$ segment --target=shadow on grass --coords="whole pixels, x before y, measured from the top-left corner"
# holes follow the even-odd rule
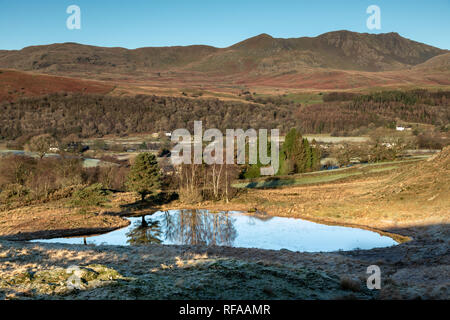
[[[77,228],[69,228],[49,230],[41,230],[29,232],[18,232],[14,234],[0,237],[0,240],[13,241],[25,241],[39,239],[46,239],[71,237],[90,236],[103,234],[126,227],[129,223],[127,219],[122,219],[123,223],[119,222],[113,226],[109,227]],[[160,206],[170,203],[178,199],[178,194],[173,192],[171,193],[163,192],[158,194],[147,197],[144,201],[138,201],[133,203],[121,205],[121,210],[119,212],[111,211],[105,211],[101,213],[101,216],[118,216],[116,217],[139,216],[150,215],[160,210]]]
[[[158,211],[160,206],[171,203],[179,198],[178,194],[174,192],[162,192],[157,194],[148,196],[146,199],[137,201],[132,203],[121,205],[120,208],[124,209],[128,212],[138,211],[143,210],[153,210]],[[118,213],[122,216],[123,214]]]
[[[65,229],[46,230],[38,231],[21,233],[0,237],[0,240],[11,241],[25,241],[41,239],[65,238],[85,236],[91,236],[98,235],[110,232],[125,227],[126,225],[122,226],[111,227],[97,228],[87,228]]]
[[[270,178],[264,181],[255,182],[255,181],[249,183],[243,188],[256,188],[260,189],[269,188],[275,188],[283,186],[289,186],[294,185],[297,183],[296,179],[292,178],[288,179],[283,179],[276,177],[272,178]]]

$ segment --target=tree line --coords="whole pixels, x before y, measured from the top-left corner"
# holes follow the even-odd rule
[[[298,120],[292,117],[292,112],[287,106],[273,107],[269,105],[262,105],[223,101],[216,99],[195,99],[151,96],[119,97],[95,95],[70,94],[54,94],[43,97],[24,99],[16,102],[4,103],[0,106],[0,138],[12,140],[25,136],[47,133],[59,138],[74,134],[82,138],[99,137],[110,134],[123,135],[146,132],[169,132],[181,128],[186,128],[193,131],[193,120],[202,120],[205,127],[223,130],[230,128],[255,129],[266,128],[273,129],[277,128],[283,131],[297,124]]]
[[[16,102],[5,102],[0,105],[0,140],[15,140],[17,145],[23,144],[36,135],[47,134],[59,139],[72,135],[82,138],[100,137],[111,134],[120,136],[147,132],[170,132],[179,128],[188,128],[192,133],[194,120],[203,120],[205,128],[232,129],[272,129],[279,128],[285,135],[291,127],[300,127],[303,133],[335,133],[340,134],[371,125],[377,127],[393,127],[399,121],[428,124],[444,128],[450,123],[450,93],[446,91],[442,92],[414,91],[413,93],[395,91],[362,95],[348,94],[329,94],[332,98],[324,98],[324,103],[306,106],[287,102],[283,99],[267,98],[261,103],[247,103],[214,99],[196,99],[139,95],[132,97],[121,97],[85,94],[53,94],[42,97],[22,99]]]

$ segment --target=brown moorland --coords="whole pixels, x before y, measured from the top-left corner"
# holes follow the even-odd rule
[[[0,101],[13,101],[22,98],[37,96],[60,92],[85,93],[107,94],[109,92],[113,89],[113,85],[107,84],[103,82],[88,80],[84,80],[64,77],[30,73],[11,70],[0,70]]]

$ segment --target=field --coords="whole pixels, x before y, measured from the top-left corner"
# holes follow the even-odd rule
[[[237,188],[274,188],[286,186],[303,185],[330,182],[360,175],[369,175],[370,173],[374,173],[393,170],[398,168],[403,165],[423,159],[422,157],[418,159],[386,162],[369,164],[363,164],[351,167],[336,169],[329,171],[314,172],[295,175],[277,177],[254,179],[232,185]]]
[[[317,142],[330,143],[361,143],[368,142],[371,138],[362,136],[358,137],[335,137],[328,134],[304,134],[303,137],[308,139],[310,141],[316,140]]]

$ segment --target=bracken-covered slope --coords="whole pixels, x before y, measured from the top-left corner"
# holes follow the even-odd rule
[[[441,152],[429,159],[402,169],[395,173],[381,189],[381,194],[387,197],[403,197],[407,200],[416,201],[421,199],[430,204],[437,202],[442,202],[450,205],[450,146],[444,148]],[[447,208],[447,215],[450,213]]]
[[[18,51],[0,51],[0,67],[24,70],[33,70],[49,73],[91,73],[136,75],[148,72],[168,72],[173,71],[196,72],[211,74],[230,74],[243,73],[251,75],[272,74],[287,72],[303,71],[318,68],[366,71],[384,71],[404,69],[421,64],[434,57],[449,52],[404,38],[396,33],[380,34],[365,34],[346,31],[335,31],[312,38],[305,37],[301,38],[279,39],[263,34],[246,40],[227,48],[222,49],[206,46],[144,48],[132,50],[121,48],[108,48],[69,43],[28,47]]]
[[[55,76],[29,73],[12,70],[0,70],[0,102],[7,101],[13,101],[22,98],[33,96],[40,96],[60,92],[105,94],[109,92],[113,89],[113,86],[102,82]]]

